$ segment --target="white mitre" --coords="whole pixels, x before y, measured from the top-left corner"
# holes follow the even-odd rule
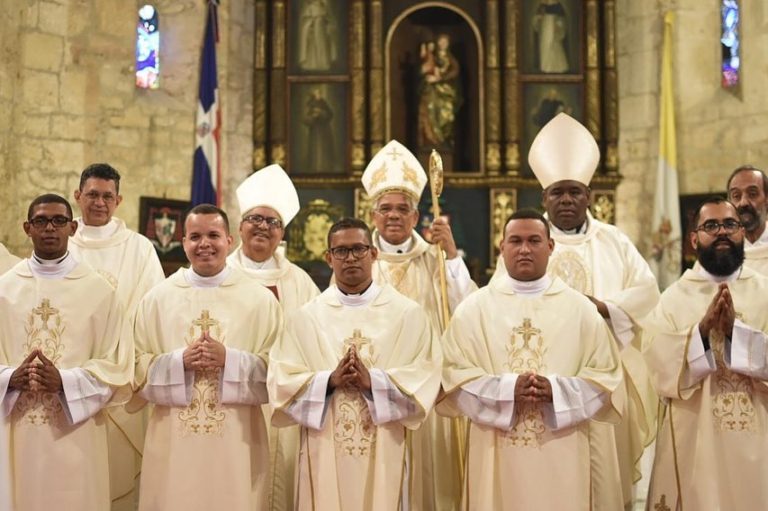
[[[248,177],[236,190],[241,216],[256,207],[268,207],[274,210],[279,214],[284,226],[292,220],[300,209],[298,194],[290,178],[279,164],[273,164],[259,170]]]
[[[364,171],[361,181],[369,197],[375,200],[384,193],[391,192],[399,192],[407,194],[412,197],[418,202],[427,181],[426,173],[416,157],[403,145],[395,140],[392,140],[376,153]]]
[[[534,174],[544,190],[557,181],[571,180],[576,181],[588,186],[600,160],[600,150],[594,138],[587,128],[573,118],[564,113],[560,113],[547,123],[538,133],[531,146],[528,157],[528,161]]]

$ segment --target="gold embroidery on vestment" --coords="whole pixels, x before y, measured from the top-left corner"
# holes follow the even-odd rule
[[[370,339],[363,336],[360,329],[354,329],[352,336],[344,340],[344,352],[346,353],[351,346],[355,346],[357,352],[364,365],[368,368],[372,367],[378,361],[378,354],[375,353],[375,348]]]
[[[221,373],[221,368],[195,370],[195,378],[192,391],[192,398],[189,405],[178,413],[178,418],[182,424],[182,435],[192,434],[209,435],[222,435],[226,414],[221,408],[219,400],[219,384]],[[224,342],[221,332],[220,322],[210,316],[209,310],[202,310],[200,318],[192,321],[189,329],[188,336],[185,340],[187,345],[194,343],[203,333],[209,333],[213,327],[213,338],[220,342]],[[200,333],[195,335],[196,326]]]
[[[59,310],[51,306],[49,299],[43,298],[39,307],[33,308],[29,315],[25,326],[26,340],[23,346],[25,359],[34,349],[40,350],[57,368],[65,347],[61,339],[65,329]],[[20,395],[14,408],[15,420],[20,420],[32,425],[64,424],[64,418],[62,405],[57,394],[53,393],[37,391],[24,391]]]
[[[510,340],[506,348],[508,356],[506,366],[509,372],[520,374],[528,372],[539,374],[545,370],[544,357],[547,351],[541,334],[541,330],[532,326],[531,318],[524,318],[521,326],[513,328]],[[516,423],[510,431],[502,433],[506,444],[517,447],[538,447],[545,429],[542,413],[537,404],[533,403],[516,403]]]
[[[373,422],[366,402],[359,391],[355,390],[337,389],[333,400],[334,406],[334,441],[337,454],[356,457],[369,457],[376,438],[376,427]]]
[[[654,511],[671,511],[670,507],[666,505],[666,495],[662,494],[660,498],[659,502],[654,505]]]
[[[751,378],[734,372],[726,367],[724,361],[724,335],[716,330],[711,333],[710,341],[717,368],[714,378],[713,417],[715,427],[718,431],[745,432],[756,433],[758,428],[753,400],[754,385]]]
[[[569,250],[564,250],[550,258],[548,269],[548,273],[552,276],[557,276],[569,286],[582,294],[593,295],[591,273],[583,260],[576,252]]]

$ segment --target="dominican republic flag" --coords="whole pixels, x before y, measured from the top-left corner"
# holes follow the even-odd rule
[[[220,205],[221,187],[220,162],[219,152],[221,121],[217,76],[216,47],[218,40],[217,11],[219,0],[208,0],[208,10],[201,64],[199,88],[199,98],[196,116],[196,147],[194,155],[191,201],[192,206],[203,203]]]

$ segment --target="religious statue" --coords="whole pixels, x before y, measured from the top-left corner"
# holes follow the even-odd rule
[[[418,115],[418,128],[419,146],[434,148],[452,148],[454,141],[454,124],[457,112],[463,103],[460,79],[460,64],[450,50],[450,37],[446,34],[440,34],[434,42],[422,43],[420,49],[420,59],[421,57]]]
[[[333,221],[327,213],[310,213],[305,220],[303,237],[304,246],[311,260],[317,260],[322,261],[327,248],[326,243],[326,238],[328,231],[333,224]]]
[[[310,91],[305,104],[303,122],[307,127],[305,168],[300,170],[307,173],[316,173],[327,172],[334,161],[334,136],[331,124],[334,114],[330,106],[323,96],[319,87]]]
[[[532,119],[535,126],[540,129],[556,116],[560,113],[564,113],[572,115],[572,110],[559,95],[555,88],[550,88],[541,100],[533,113]]]
[[[566,12],[560,0],[541,0],[532,19],[532,26],[534,33],[534,45],[538,69],[544,73],[566,73],[569,69],[569,65],[566,50],[567,27],[568,28]]]
[[[337,58],[336,36],[336,26],[326,0],[307,0],[300,9],[300,14],[298,36],[298,61],[300,69],[312,71],[329,71],[332,65]]]

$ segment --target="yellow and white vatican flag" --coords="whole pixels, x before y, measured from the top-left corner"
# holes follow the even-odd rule
[[[664,17],[664,31],[662,49],[660,90],[660,126],[659,153],[652,228],[653,235],[650,265],[657,279],[660,289],[663,290],[677,280],[681,273],[681,232],[677,170],[672,61],[672,32],[675,13],[667,12]]]

